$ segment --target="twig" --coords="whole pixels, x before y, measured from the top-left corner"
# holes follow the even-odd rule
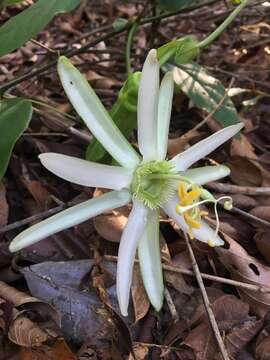
[[[237,194],[241,194],[253,196],[263,196],[270,195],[270,187],[260,187],[232,185],[231,184],[214,182],[211,182],[206,185],[207,189],[208,188],[215,191],[223,193]]]
[[[234,206],[233,206],[232,210],[229,210],[235,213],[239,214],[255,222],[259,223],[264,226],[269,227],[270,227],[270,222],[267,221],[249,213],[248,213],[245,211]]]
[[[230,360],[229,356],[223,342],[217,323],[213,312],[211,306],[202,278],[193,250],[191,246],[190,241],[186,233],[184,233],[186,243],[189,253],[191,259],[192,265],[198,284],[200,288],[204,304],[209,320],[212,329],[218,346],[223,359],[224,360]]]
[[[167,304],[169,308],[170,313],[174,322],[178,322],[179,321],[179,317],[175,306],[173,300],[169,291],[167,287],[165,285],[164,292],[164,296],[166,300]]]
[[[219,277],[214,275],[203,273],[201,273],[202,278],[212,281],[213,281],[234,286],[252,291],[263,293],[270,293],[270,287],[268,288],[264,286],[264,287],[258,285],[241,282],[227,278]],[[163,270],[171,272],[178,273],[190,276],[194,276],[194,272],[190,270],[177,267],[165,264],[162,264],[162,266]],[[104,260],[108,261],[112,261],[116,262],[117,260],[117,256],[108,255],[104,255]],[[138,263],[138,259],[135,259],[135,262]]]
[[[227,98],[228,92],[231,88],[233,84],[235,79],[233,78],[232,78],[228,87],[220,100],[216,106],[203,120],[190,130],[183,135],[180,139],[184,139],[189,137],[192,133],[202,127],[216,112],[223,104],[226,98]]]
[[[75,202],[69,202],[50,209],[40,213],[31,216],[26,218],[7,225],[2,227],[0,227],[0,234],[20,227],[42,218],[44,218],[54,214],[69,207],[77,204],[81,202],[77,202],[73,201]]]
[[[62,54],[69,57],[85,52],[85,51],[103,41],[105,41],[112,37],[116,35],[124,32],[130,29],[134,22],[129,22],[124,28],[117,30],[112,30],[97,39],[88,42],[80,48],[70,49],[63,52]],[[57,59],[53,60],[53,61],[30,72],[28,72],[0,86],[0,93],[2,93],[25,80],[35,77],[45,72],[57,64]],[[196,9],[216,3],[216,2],[220,0],[211,0],[204,3],[190,7],[186,9],[179,10],[175,12],[164,14],[160,16],[153,18],[146,18],[141,21],[140,25],[150,23],[155,20],[168,18],[172,16],[178,15],[180,13],[190,12]],[[93,30],[92,34],[104,31],[104,27]],[[108,29],[112,29],[111,25]],[[90,36],[89,34],[86,36]]]

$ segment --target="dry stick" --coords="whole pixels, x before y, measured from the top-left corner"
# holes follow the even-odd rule
[[[170,293],[167,287],[165,285],[164,292],[164,296],[166,300],[170,313],[172,318],[175,323],[179,321],[179,316],[177,312],[176,308]]]
[[[232,210],[229,210],[235,213],[239,214],[245,217],[250,219],[251,220],[267,227],[270,227],[270,222],[267,221],[263,219],[259,218],[256,216],[246,212],[241,209],[238,208],[233,206]]]
[[[25,225],[42,218],[47,217],[56,213],[71,206],[72,206],[77,204],[81,202],[69,202],[65,204],[63,204],[45,211],[26,218],[7,225],[2,227],[0,227],[0,234],[17,228]]]
[[[217,323],[213,312],[211,306],[205,287],[202,278],[194,253],[190,243],[190,241],[186,233],[184,232],[185,239],[191,260],[193,269],[202,295],[203,301],[209,320],[212,329],[218,346],[223,359],[224,360],[230,360],[229,356],[223,342]]]
[[[182,136],[181,135],[181,139],[184,139],[188,137],[195,131],[202,127],[216,112],[216,111],[220,109],[224,102],[227,97],[228,93],[231,88],[233,84],[235,79],[233,77],[230,82],[228,87],[220,100],[215,107],[203,120],[190,130],[187,132]]]
[[[242,288],[252,291],[264,293],[270,293],[270,287],[262,286],[251,284],[245,283],[230,279],[216,276],[204,273],[201,273],[202,278],[209,280]],[[186,275],[190,276],[194,276],[194,272],[190,270],[186,269],[182,269],[174,266],[163,264],[162,265],[163,270]],[[117,256],[108,255],[104,255],[104,260],[106,261],[110,261],[117,262]],[[138,259],[135,259],[135,262],[138,263]]]
[[[84,52],[90,48],[96,45],[102,41],[105,41],[114,36],[130,29],[134,22],[129,22],[126,27],[122,28],[118,30],[114,30],[104,35],[93,41],[88,42],[80,48],[70,49],[61,53],[67,57],[71,57]],[[12,87],[19,84],[23,81],[39,75],[45,72],[57,64],[57,59],[49,63],[30,72],[28,72],[0,86],[0,94]],[[177,15],[180,13],[187,13],[205,6],[209,6],[219,1],[217,0],[209,0],[209,1],[195,5],[186,9],[182,9],[175,12],[165,14],[155,17],[158,19],[164,19],[173,16]],[[141,21],[141,25],[152,22],[155,18],[146,18]],[[99,29],[95,29],[91,34],[96,33],[103,30],[104,32],[104,27]],[[110,30],[113,27],[109,27]]]
[[[237,194],[241,194],[253,196],[263,196],[270,195],[270,187],[263,187],[243,186],[233,185],[225,183],[212,182],[208,183],[207,183],[206,187],[212,190],[223,193]]]

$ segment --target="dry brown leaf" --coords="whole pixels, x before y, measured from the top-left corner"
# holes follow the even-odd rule
[[[239,353],[256,335],[259,332],[263,325],[263,321],[254,319],[255,318],[251,318],[242,324],[232,329],[226,336],[224,343],[227,350],[230,356],[233,357]],[[222,359],[219,353],[218,359]]]
[[[127,216],[126,216],[122,213],[120,208],[120,211],[113,211],[105,213],[94,218],[93,222],[96,230],[99,235],[103,238],[109,241],[114,242],[120,242],[121,236],[124,228],[127,222]]]
[[[256,359],[259,360],[270,360],[270,336],[267,337],[261,341],[258,345],[256,343]]]
[[[150,307],[150,303],[147,296],[143,283],[141,276],[140,271],[138,264],[135,264],[133,271],[132,289],[132,296],[134,311],[135,318],[135,322],[136,322],[145,317]]]
[[[38,347],[47,341],[55,338],[49,334],[29,319],[22,313],[15,318],[10,326],[8,333],[8,338],[14,343],[20,346],[32,348],[33,347]]]
[[[20,360],[76,360],[77,358],[71,351],[65,341],[61,339],[60,339],[55,342],[53,346],[49,348],[46,346],[42,347],[38,349],[34,349],[22,348],[21,351],[20,356]]]
[[[256,245],[259,251],[264,258],[269,264],[270,262],[270,232],[268,229],[267,231],[263,230],[259,230],[256,234],[254,238],[255,238]]]
[[[232,295],[224,295],[215,300],[211,305],[220,330],[226,334],[224,341],[227,350],[230,356],[233,357],[243,349],[254,337],[261,328],[262,326],[262,321],[253,317],[249,317],[249,305]],[[217,348],[216,343],[209,325],[208,319],[204,310],[202,317],[197,318],[196,322],[197,326],[193,329],[187,337],[184,342],[196,352],[196,360],[214,359],[220,359],[220,355]]]
[[[167,152],[168,158],[171,158],[178,154],[186,149],[186,147],[190,140],[191,140],[198,137],[199,135],[200,134],[196,131],[191,131],[184,135],[177,138],[171,139],[168,140],[168,148]]]
[[[41,181],[33,180],[27,180],[26,178],[22,178],[22,181],[24,185],[31,194],[35,200],[37,204],[40,209],[45,209],[50,205],[51,201],[50,194],[46,188],[39,182]]]
[[[231,156],[235,156],[246,157],[256,159],[257,157],[254,151],[254,148],[250,143],[247,137],[242,133],[241,132],[240,139],[234,138],[232,139],[231,146],[230,154]]]
[[[235,184],[243,186],[261,186],[263,179],[262,174],[258,166],[250,160],[244,157],[236,156],[231,156],[228,162],[228,165],[231,171],[231,175],[230,173],[231,178]]]
[[[127,222],[127,219],[130,212],[130,206],[126,205],[115,210],[106,212],[94,218],[93,222],[96,230],[101,237],[109,241],[114,242],[120,242],[121,236],[124,228]],[[107,190],[96,188],[93,195],[95,198],[106,192]]]
[[[135,354],[137,360],[144,360],[147,355],[149,351],[149,347],[143,344],[137,343],[133,345],[134,354]],[[132,354],[130,354],[128,358],[128,360],[134,360],[134,358]]]
[[[224,239],[226,243],[224,247],[216,247],[215,250],[224,266],[229,270],[233,279],[239,281],[258,285],[269,289],[270,279],[270,268],[248,254],[244,248],[227,235],[223,234]],[[250,306],[254,313],[260,316],[264,316],[270,309],[270,293],[264,292],[256,292],[245,289],[239,289],[238,290],[241,296]]]
[[[270,206],[258,206],[250,211],[250,215],[251,214],[258,217],[270,222]]]

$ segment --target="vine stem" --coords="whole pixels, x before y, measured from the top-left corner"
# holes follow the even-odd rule
[[[118,30],[114,30],[112,26],[107,27],[103,27],[94,30],[90,33],[86,33],[87,37],[94,34],[100,32],[105,30],[103,29],[110,29],[111,31],[101,36],[97,39],[88,42],[80,48],[77,48],[64,51],[61,55],[64,55],[70,58],[75,55],[82,53],[101,42],[101,41],[105,41],[116,35],[124,32],[130,29],[134,23],[135,22],[128,22],[126,26]],[[57,58],[51,62],[34,70],[21,75],[16,78],[11,80],[0,86],[0,94],[17,85],[24,81],[37,76],[45,72],[51,68],[56,66],[57,62]],[[188,8],[189,9],[183,9],[173,12],[143,19],[140,22],[140,26],[149,23],[153,22],[155,20],[159,20],[171,17],[177,15],[181,13],[186,13],[207,6],[212,5],[220,0],[210,0],[205,2],[204,2]]]

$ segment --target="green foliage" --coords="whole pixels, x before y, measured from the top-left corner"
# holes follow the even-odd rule
[[[63,12],[70,11],[76,7],[79,4],[80,0],[39,0],[28,8],[12,18],[0,27],[0,57],[22,46],[25,42],[34,37],[41,31],[56,14]]]
[[[120,91],[117,100],[111,109],[110,114],[113,120],[117,126],[121,131],[126,138],[128,138],[133,130],[136,128],[137,120],[137,99],[139,83],[141,72],[136,72],[131,74],[130,74],[127,80]],[[91,161],[98,162],[103,162],[107,163],[111,161],[106,151],[100,143],[95,139],[91,141],[91,142],[87,149],[86,155],[86,159]]]
[[[170,11],[176,11],[182,8],[183,8],[187,7],[191,5],[196,1],[192,0],[159,0],[159,8],[160,6],[161,10]]]
[[[2,178],[6,170],[12,150],[16,142],[26,128],[27,128],[32,116],[32,106],[30,101],[20,98],[15,98],[13,99],[8,99],[0,101],[0,133],[2,134],[0,144],[0,179]]]
[[[212,116],[224,127],[235,124],[240,122],[238,115],[233,103],[228,95],[226,95],[226,90],[220,81],[209,75],[204,68],[195,63],[178,66],[178,70],[175,74],[174,79],[176,83],[181,89],[191,100],[193,104],[205,110],[209,113],[216,110]]]
[[[157,53],[158,58],[161,65],[165,64],[167,61],[171,60],[177,65],[189,63],[195,59],[199,54],[200,50],[198,41],[192,36],[186,36],[186,37],[171,41],[158,48]]]

